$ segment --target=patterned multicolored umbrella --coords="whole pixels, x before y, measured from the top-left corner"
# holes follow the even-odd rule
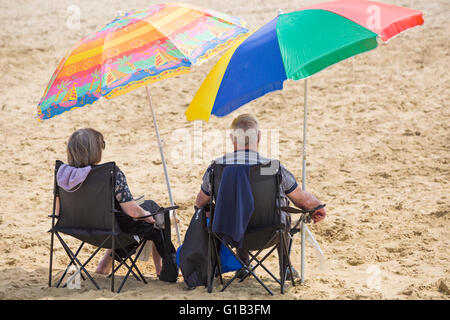
[[[378,36],[385,41],[407,29],[424,23],[422,12],[406,8],[371,1],[357,0],[347,0],[322,3],[284,14],[280,14],[273,20],[255,31],[226,52],[209,73],[187,109],[186,114],[188,120],[202,119],[208,121],[210,115],[225,116],[245,104],[269,92],[282,89],[284,81],[288,79],[297,80],[305,78],[302,177],[302,189],[306,190],[306,168],[307,78],[329,66],[350,57],[376,48]],[[304,282],[304,255],[306,234],[321,256],[321,250],[309,229],[302,222],[301,235],[301,281]]]
[[[74,47],[69,50],[58,66],[51,79],[38,106],[38,118],[44,120],[74,108],[78,108],[93,103],[101,97],[112,98],[156,81],[189,72],[192,65],[199,64],[220,51],[229,47],[249,31],[244,27],[239,19],[217,12],[182,3],[167,3],[155,5],[146,10],[127,13],[117,18],[99,30],[80,40]]]
[[[192,65],[199,64],[219,52],[233,45],[248,32],[239,19],[217,12],[183,3],[168,3],[155,5],[146,10],[128,13],[117,18],[98,31],[93,33],[79,41],[63,58],[51,79],[38,106],[38,119],[45,120],[69,110],[91,104],[101,97],[109,99],[154,82],[189,72]],[[152,105],[149,87],[146,86],[147,96],[152,115],[166,181],[170,203],[174,205],[162,143]],[[173,214],[178,241],[181,245],[181,240],[175,212]]]

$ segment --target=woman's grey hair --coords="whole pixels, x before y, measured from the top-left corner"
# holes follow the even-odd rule
[[[96,130],[91,128],[84,128],[76,131],[70,136],[67,147],[67,159],[69,165],[78,168],[96,164],[100,162],[102,157],[102,151],[105,147],[104,139],[102,134]]]

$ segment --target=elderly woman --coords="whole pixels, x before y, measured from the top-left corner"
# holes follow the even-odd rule
[[[67,152],[68,164],[60,167],[57,173],[57,182],[60,187],[68,191],[72,190],[82,183],[89,173],[92,167],[99,165],[101,161],[102,152],[105,148],[105,142],[102,134],[91,128],[84,128],[76,131],[70,136],[67,147]],[[149,236],[154,242],[152,254],[157,276],[159,276],[161,271],[161,255],[164,249],[162,241],[158,241],[156,236],[154,240],[151,236],[154,232],[153,225],[155,222],[152,217],[148,217],[139,221],[133,220],[150,214],[150,213],[137,204],[133,199],[124,173],[116,166],[115,188],[116,208],[121,210],[116,216],[117,221],[123,232],[145,236]],[[111,250],[107,249],[96,270],[96,273],[107,274],[111,271],[112,257]],[[59,199],[56,200],[56,214],[59,215]],[[68,178],[74,176],[78,177],[75,182]]]

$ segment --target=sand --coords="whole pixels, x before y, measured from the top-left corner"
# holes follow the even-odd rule
[[[447,0],[385,1],[421,10],[425,13],[425,25],[404,33],[373,51],[339,63],[313,76],[309,81],[309,96],[307,189],[327,204],[328,216],[323,222],[309,226],[327,257],[327,271],[320,272],[313,246],[307,245],[306,283],[289,286],[285,295],[280,295],[275,282],[265,278],[277,295],[270,297],[253,279],[232,286],[222,294],[217,284],[213,294],[208,294],[204,287],[185,292],[182,278],[175,285],[157,281],[151,261],[139,263],[149,282],[147,286],[130,279],[120,295],[108,291],[108,280],[100,275],[95,277],[105,289],[98,292],[87,280],[78,290],[47,288],[50,235],[50,222],[46,215],[51,214],[54,160],[65,158],[66,141],[74,129],[90,126],[101,131],[107,141],[103,161],[116,161],[126,175],[133,194],[143,194],[163,205],[168,205],[164,176],[144,88],[114,99],[99,101],[91,106],[71,111],[44,122],[38,122],[34,117],[37,104],[54,70],[68,48],[83,36],[114,18],[116,11],[143,8],[151,3],[147,1],[72,1],[24,1],[0,2],[0,68],[2,72],[0,111],[0,194],[2,198],[0,213],[0,299],[449,299],[450,271],[449,266],[450,216],[449,170],[450,124],[449,100],[450,96],[450,48],[448,43],[450,6]],[[212,144],[214,131],[225,142],[225,132],[234,116],[248,111],[256,115],[262,128],[279,137],[279,153],[282,163],[301,180],[301,153],[303,112],[303,82],[286,82],[284,90],[269,94],[245,106],[226,118],[213,118],[207,123],[187,123],[184,111],[206,75],[218,58],[215,57],[189,74],[153,84],[151,90],[168,161],[168,167],[175,200],[181,208],[178,212],[182,237],[188,226],[203,172],[213,156],[219,156],[226,147]],[[192,3],[242,17],[252,29],[272,19],[279,9],[292,10],[318,1],[244,1],[192,1]],[[61,273],[67,262],[63,249],[57,245],[54,277]],[[81,10],[80,28],[75,31],[67,26],[68,17],[74,12],[73,4]],[[193,132],[201,132],[203,156],[194,156]],[[296,268],[300,269],[300,240],[297,236],[292,258]],[[267,265],[276,269],[277,261],[273,257]],[[97,259],[87,268],[95,271]],[[261,148],[269,149],[265,139]],[[184,158],[176,158],[185,151]]]

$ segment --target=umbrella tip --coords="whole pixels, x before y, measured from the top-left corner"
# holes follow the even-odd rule
[[[279,15],[283,14],[283,10],[282,9],[278,9],[277,12],[278,17]]]
[[[118,18],[122,16],[123,16],[123,12],[121,10],[117,10],[119,11],[116,11],[116,18]]]

